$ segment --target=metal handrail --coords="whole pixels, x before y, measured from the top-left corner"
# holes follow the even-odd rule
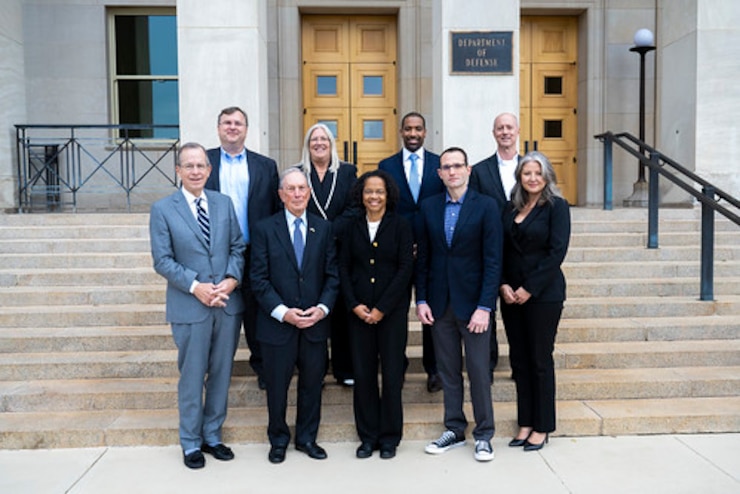
[[[734,223],[740,226],[740,216],[719,202],[724,201],[740,211],[740,200],[699,176],[627,132],[615,134],[609,131],[593,137],[604,143],[604,210],[613,210],[612,198],[613,144],[617,145],[639,160],[641,165],[649,168],[648,193],[648,249],[658,248],[659,177],[663,176],[701,202],[702,206],[701,221],[701,260],[700,301],[713,300],[714,222],[714,211],[718,212]]]
[[[180,137],[164,138],[142,137],[142,134],[154,134],[158,132],[170,132],[179,136],[179,125],[146,125],[131,124],[109,125],[74,124],[17,124],[16,129],[18,184],[18,211],[22,213],[32,209],[33,198],[39,194],[45,195],[46,210],[60,209],[64,197],[71,197],[72,211],[77,212],[79,194],[85,192],[122,193],[125,197],[127,210],[131,212],[131,198],[133,190],[145,188],[145,182],[150,182],[152,187],[177,187],[178,183],[175,171],[176,152]],[[106,185],[96,189],[93,183],[102,179]],[[155,185],[157,179],[163,183]]]

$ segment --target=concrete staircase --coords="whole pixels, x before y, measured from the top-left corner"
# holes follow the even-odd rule
[[[151,270],[146,214],[0,215],[0,449],[177,444],[176,351],[164,318],[164,281]],[[715,302],[699,302],[699,212],[695,210],[660,210],[660,250],[646,250],[646,210],[605,211],[573,208],[573,238],[565,268],[570,290],[555,349],[558,404],[558,436],[740,431],[740,228],[728,222],[716,222]],[[237,354],[225,438],[226,442],[266,442],[266,403],[247,364],[248,350],[242,345]],[[408,353],[412,364],[405,388],[405,439],[429,439],[442,430],[442,393],[428,395],[421,366],[420,327],[412,321]],[[320,440],[355,440],[350,391],[328,380],[324,392]],[[497,434],[507,436],[515,431],[515,393],[508,363],[508,346],[499,320],[502,359],[495,376],[494,393]]]

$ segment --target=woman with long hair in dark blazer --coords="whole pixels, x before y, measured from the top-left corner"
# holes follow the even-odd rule
[[[503,302],[501,310],[510,349],[510,361],[516,386],[519,431],[508,445],[530,451],[541,449],[547,441],[550,433],[555,430],[555,378],[553,357],[554,343],[566,295],[566,283],[561,267],[567,252],[570,235],[570,214],[568,204],[557,189],[555,173],[549,160],[541,153],[534,151],[522,156],[515,172],[516,182],[503,217],[504,239],[504,256],[502,282],[500,291]]]
[[[349,332],[355,380],[354,395],[354,411],[356,426],[361,443],[356,452],[357,458],[368,458],[378,448],[382,459],[393,458],[402,435],[403,423],[402,399],[405,353],[408,330],[407,318],[410,301],[409,284],[413,269],[413,232],[407,220],[394,212],[398,202],[399,191],[390,175],[379,169],[361,175],[353,189],[355,200],[362,208],[364,213],[349,224],[342,242],[340,257],[341,289],[350,311]],[[378,386],[378,361],[382,376],[382,391]]]

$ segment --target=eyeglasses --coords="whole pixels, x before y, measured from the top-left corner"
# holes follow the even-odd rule
[[[452,170],[458,171],[465,167],[467,165],[459,163],[455,163],[453,164],[448,164],[442,165],[441,164],[440,169],[446,172],[448,172]]]
[[[218,124],[224,126],[228,126],[243,127],[247,125],[243,122],[238,120],[223,120]]]
[[[315,142],[330,142],[330,140],[328,137],[322,136],[318,136],[316,137],[312,137],[310,138],[310,142],[314,143]]]
[[[177,165],[181,168],[189,172],[194,170],[203,171],[207,169],[210,165],[200,163],[198,164],[194,164],[190,163],[190,164],[181,165]]]

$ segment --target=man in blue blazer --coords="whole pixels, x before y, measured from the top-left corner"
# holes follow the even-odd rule
[[[219,191],[229,196],[232,200],[246,245],[244,279],[248,279],[250,250],[250,229],[261,220],[278,212],[281,208],[277,193],[278,183],[277,163],[272,159],[247,149],[245,145],[248,128],[248,119],[246,113],[238,107],[227,107],[219,113],[217,129],[221,146],[207,151],[209,161],[214,169],[205,185],[207,189]],[[259,343],[256,337],[256,325],[257,303],[248,284],[242,290],[245,306],[243,318],[244,333],[250,352],[250,364],[256,375],[260,389],[266,388],[262,373],[262,357]]]
[[[178,388],[179,432],[185,465],[190,468],[201,468],[206,464],[202,452],[210,453],[219,460],[232,460],[233,451],[222,443],[222,428],[227,412],[227,401],[234,356],[238,342],[243,302],[239,289],[242,280],[244,260],[244,243],[232,204],[228,197],[217,192],[204,192],[204,185],[211,170],[204,147],[188,142],[179,149],[176,171],[182,182],[182,189],[155,203],[151,208],[150,223],[151,248],[155,271],[167,279],[166,302],[166,317],[172,328],[173,337],[178,349],[178,366],[180,373]]]
[[[271,446],[268,456],[269,462],[278,463],[284,461],[291,434],[286,420],[287,396],[294,369],[298,367],[297,413],[295,431],[295,448],[315,459],[326,459],[327,453],[316,442],[320,420],[322,384],[326,366],[326,345],[330,329],[328,315],[335,302],[339,287],[338,268],[331,223],[305,211],[311,194],[306,177],[299,168],[288,168],[282,175],[279,191],[285,210],[259,222],[253,233],[250,276],[252,288],[260,307],[257,317],[257,336],[263,352],[264,376],[267,388],[268,420],[268,436]]]
[[[503,216],[513,186],[516,182],[515,173],[519,158],[517,147],[517,142],[519,134],[519,126],[517,117],[511,113],[501,113],[494,119],[492,132],[498,148],[494,154],[473,166],[470,177],[470,188],[493,198],[496,202]],[[490,364],[491,378],[499,356],[495,317],[492,317],[493,321],[491,331],[491,360]]]
[[[418,243],[417,269],[415,274],[417,315],[422,323],[431,325],[438,365],[444,393],[444,422],[446,430],[439,438],[426,446],[426,453],[439,454],[465,443],[466,418],[463,411],[464,393],[461,341],[465,350],[465,359],[476,425],[472,431],[475,442],[475,460],[490,461],[494,455],[490,441],[494,433],[494,426],[489,365],[490,357],[489,351],[491,316],[495,311],[502,266],[502,239],[501,216],[494,200],[468,188],[470,170],[466,153],[462,149],[452,147],[441,153],[439,174],[446,187],[446,192],[425,200],[421,206],[417,237]]]
[[[425,118],[419,113],[411,112],[402,117],[400,134],[403,142],[403,147],[401,151],[379,162],[378,168],[389,173],[396,183],[399,189],[400,195],[397,213],[406,218],[412,226],[415,223],[421,203],[425,198],[444,192],[444,186],[437,172],[439,165],[439,156],[426,150],[423,146],[426,134]],[[438,374],[431,329],[428,325],[423,325],[423,365],[427,375],[427,391],[436,393],[442,389]]]

